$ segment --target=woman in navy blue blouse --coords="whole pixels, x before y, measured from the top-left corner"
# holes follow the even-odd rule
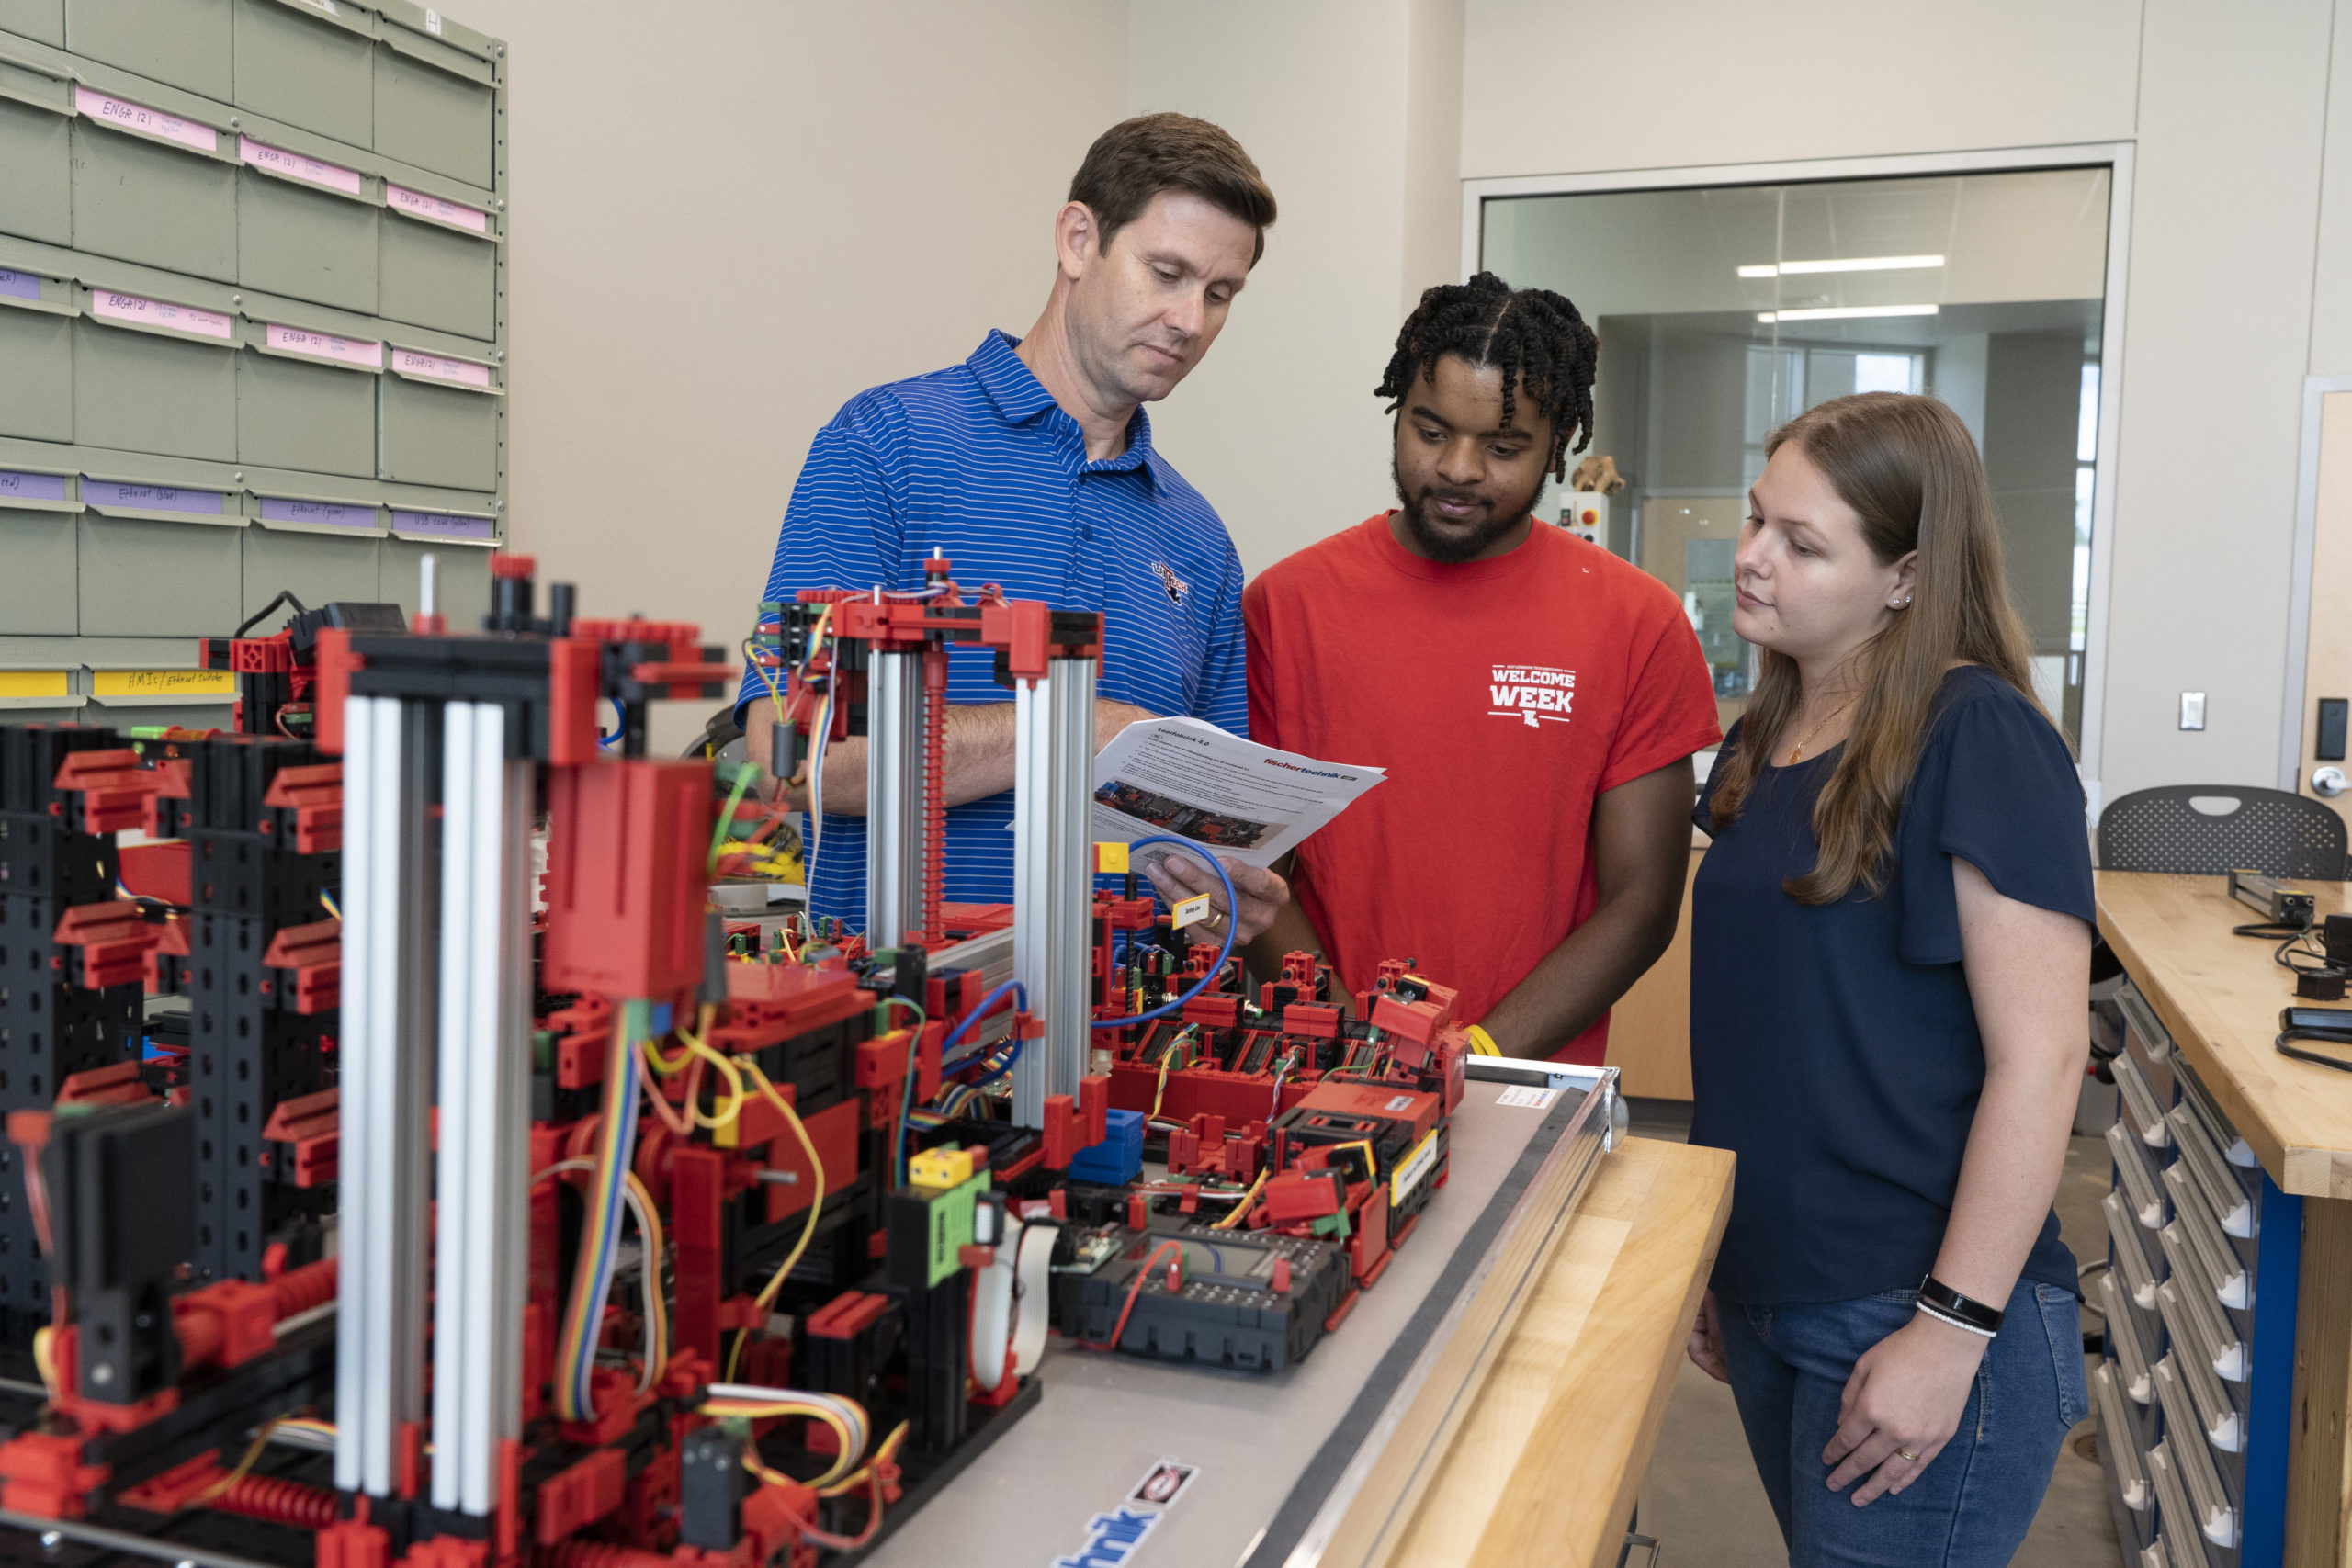
[[[2092,887],[2082,792],[2066,741],[2030,693],[2026,638],[2005,586],[1997,523],[1981,461],[1961,420],[1933,399],[1875,392],[1824,402],[1773,434],[1737,549],[1736,630],[1760,650],[1757,694],[1723,749],[1694,820],[1714,836],[1694,883],[1692,940],[1693,1141],[1736,1152],[1734,1209],[1690,1349],[1699,1366],[1729,1383],[1794,1563],[1996,1564],[2007,1562],[2032,1520],[2066,1429],[2086,1413],[2074,1266],[2051,1213],[2085,1059]]]

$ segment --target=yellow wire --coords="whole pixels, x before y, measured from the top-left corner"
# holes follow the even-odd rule
[[[832,1486],[821,1489],[820,1495],[827,1497],[842,1495],[866,1483],[874,1466],[889,1462],[910,1430],[910,1423],[902,1420],[885,1439],[871,1461]]]
[[[637,1216],[642,1221],[640,1240],[644,1254],[643,1265],[652,1287],[643,1292],[649,1310],[646,1353],[648,1360],[642,1373],[642,1386],[649,1387],[659,1378],[669,1359],[669,1334],[666,1302],[660,1283],[666,1246],[665,1235],[650,1194],[632,1170],[624,1174],[625,1186],[638,1200]]]
[[[202,1492],[189,1499],[186,1506],[202,1506],[226,1494],[249,1473],[264,1450],[271,1435],[281,1422],[282,1417],[273,1419],[264,1424],[234,1468]]]
[[[743,1450],[743,1466],[768,1484],[806,1485],[815,1490],[834,1483],[858,1461],[855,1441],[846,1423],[831,1412],[816,1405],[780,1404],[742,1411],[728,1411],[729,1415],[747,1415],[753,1418],[772,1416],[801,1416],[822,1421],[834,1431],[840,1442],[833,1464],[820,1476],[807,1483],[797,1483],[764,1465],[758,1458],[755,1447],[747,1442]]]
[[[826,1192],[824,1168],[811,1139],[791,1104],[780,1095],[756,1062],[747,1058],[742,1063],[762,1093],[778,1109],[802,1146],[815,1185],[801,1235],[754,1301],[763,1315],[769,1310],[792,1269],[796,1267],[811,1245]],[[724,1381],[732,1381],[748,1331],[739,1332],[729,1354]]]
[[[1256,1179],[1241,1198],[1230,1213],[1212,1225],[1213,1229],[1236,1229],[1250,1212],[1255,1200],[1268,1179],[1268,1171],[1262,1168]]]
[[[51,1403],[59,1397],[56,1371],[51,1353],[53,1328],[44,1327],[36,1331],[33,1342],[33,1353],[37,1369]]]

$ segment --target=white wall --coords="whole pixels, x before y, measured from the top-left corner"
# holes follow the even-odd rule
[[[941,6],[916,1],[699,0],[660,8],[612,0],[466,0],[452,14],[510,44],[512,547],[538,556],[541,580],[576,579],[583,615],[693,619],[720,641],[747,632],[792,484],[814,432],[859,389],[962,359],[991,325],[1025,332],[1052,280],[1051,219],[1088,144],[1125,112],[1126,22],[1123,7],[1082,0]],[[657,741],[690,738],[705,716],[659,704]]]
[[[2335,27],[2337,115],[2328,118],[2331,0],[2282,0],[2222,8],[2191,0],[1986,0],[1968,6],[1805,0],[1763,12],[1725,0],[1672,0],[1634,7],[1582,0],[1467,0],[1463,154],[1464,176],[1532,175],[2133,141],[2138,160],[2126,311],[2102,771],[2106,796],[2160,782],[2275,783],[2301,378],[2307,368],[2352,369],[2352,26]],[[1531,84],[1563,81],[1562,61],[1596,62],[1593,104],[1555,114],[1528,113]],[[2174,728],[2180,690],[2208,693],[2208,730],[2188,734]],[[2324,123],[2339,153],[2326,162],[2325,228],[2321,197]]]
[[[1281,210],[1261,259],[1211,353],[1169,400],[1152,409],[1157,444],[1220,512],[1250,573],[1389,504],[1390,425],[1373,394],[1392,348],[1408,285],[1401,241],[1407,222],[1408,44],[1416,8],[1406,0],[1295,0],[1275,7],[1252,0],[1135,0],[1128,8],[1129,113],[1173,109],[1220,123],[1247,147],[1274,192]],[[1458,239],[1444,262],[1447,276],[1458,266]]]

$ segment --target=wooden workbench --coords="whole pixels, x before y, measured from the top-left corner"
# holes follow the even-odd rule
[[[2277,942],[2233,936],[2230,928],[2258,917],[2226,895],[2222,877],[2102,872],[2098,874],[2098,926],[2171,1037],[2173,1049],[2245,1142],[2279,1191],[2301,1197],[2301,1256],[2297,1284],[2283,1562],[2289,1564],[2342,1564],[2352,1546],[2352,1436],[2346,1418],[2352,1412],[2352,1075],[2288,1058],[2274,1049],[2280,1009],[2294,1002],[2291,977],[2273,961]],[[2293,883],[2313,894],[2319,915],[2352,909],[2352,889],[2340,883]]]
[[[1615,1562],[1729,1211],[1733,1156],[1727,1151],[1630,1137],[1603,1161],[1415,1515],[1390,1562],[1424,1568],[1532,1563],[1611,1568]]]

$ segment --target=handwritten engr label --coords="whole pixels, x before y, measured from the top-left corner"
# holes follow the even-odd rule
[[[93,291],[92,310],[96,316],[131,321],[221,340],[233,337],[233,324],[230,316],[181,305],[100,289]]]
[[[354,340],[272,323],[266,326],[266,344],[271,349],[351,365],[379,369],[382,360],[382,342],[379,341]]]
[[[119,130],[209,152],[218,151],[218,134],[212,127],[99,93],[77,84],[74,90],[77,111]]]
[[[67,498],[65,476],[0,469],[0,499],[32,501],[62,502]]]
[[[99,697],[171,695],[201,696],[232,696],[236,695],[235,673],[230,671],[180,669],[96,671],[92,671],[92,694]]]
[[[361,195],[364,179],[357,172],[287,150],[268,145],[240,136],[240,158],[245,164],[292,179],[354,196]]]
[[[36,275],[0,267],[0,295],[37,301],[40,297],[40,278]]]
[[[266,520],[338,527],[373,528],[378,525],[378,510],[375,506],[358,504],[303,502],[274,498],[262,498],[260,515]]]
[[[104,508],[185,513],[193,514],[220,515],[225,513],[223,493],[170,486],[129,484],[84,478],[81,495],[85,504]]]
[[[486,390],[491,386],[491,373],[486,366],[420,353],[395,346],[392,351],[392,368],[404,375],[439,380]]]
[[[489,225],[488,215],[481,210],[387,183],[387,205],[410,216],[461,229],[476,234],[486,234]]]
[[[492,536],[491,522],[486,519],[396,510],[392,513],[392,526],[397,532],[429,535],[447,537],[488,540]]]

